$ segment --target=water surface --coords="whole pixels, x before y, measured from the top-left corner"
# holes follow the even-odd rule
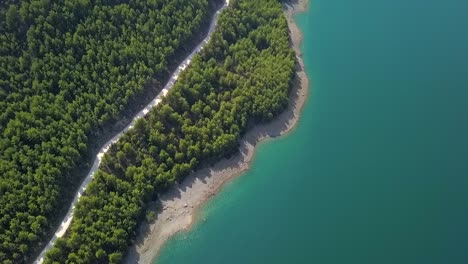
[[[359,264],[468,263],[468,15],[468,0],[437,0],[312,0],[308,13],[297,16],[297,20],[304,33],[303,53],[308,75],[311,79],[311,93],[297,129],[289,136],[261,145],[249,172],[228,184],[202,211],[198,222],[191,231],[180,233],[167,243],[156,262],[164,264],[193,263],[316,263],[325,264],[354,263]]]

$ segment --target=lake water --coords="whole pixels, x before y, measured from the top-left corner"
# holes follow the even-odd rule
[[[297,129],[289,136],[260,145],[250,172],[227,184],[221,192],[205,206],[192,230],[178,234],[165,245],[157,262],[162,264],[213,263],[310,263],[331,264],[352,263],[361,264],[468,263],[468,0],[313,0],[307,12],[296,17],[305,36],[303,51],[307,72],[311,80],[311,93]]]

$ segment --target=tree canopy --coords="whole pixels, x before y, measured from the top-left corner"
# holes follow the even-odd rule
[[[77,178],[77,169],[84,166],[92,147],[89,142],[108,131],[111,124],[115,124],[121,115],[149,90],[157,90],[168,76],[171,68],[175,67],[181,53],[192,47],[204,23],[208,22],[214,9],[212,0],[63,0],[6,0],[0,2],[0,263],[24,263],[42,247],[47,238],[47,232],[53,229],[58,217],[58,209],[68,205],[71,200],[63,200],[64,195],[84,177]],[[123,237],[124,233],[116,233],[116,238]],[[116,254],[110,258],[116,260],[120,256]],[[126,160],[128,152],[124,152]]]
[[[218,26],[204,50],[193,59],[191,66],[182,73],[174,87],[157,107],[142,119],[117,142],[104,157],[100,169],[77,205],[74,218],[67,236],[58,240],[53,249],[47,254],[46,263],[119,263],[135,235],[138,224],[144,217],[145,205],[166,188],[199,167],[218,160],[238,150],[238,141],[252,124],[270,120],[286,108],[295,68],[295,56],[290,48],[287,23],[283,15],[281,4],[276,0],[234,0],[220,17]]]

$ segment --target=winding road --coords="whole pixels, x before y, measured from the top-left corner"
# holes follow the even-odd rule
[[[217,23],[220,12],[229,5],[229,0],[225,0],[225,2],[214,15],[211,22],[206,36],[186,58],[181,62],[176,70],[172,73],[171,77],[166,85],[154,99],[133,117],[131,123],[112,138],[101,147],[94,161],[93,165],[76,193],[67,213],[51,239],[34,262],[34,264],[39,264],[43,263],[46,252],[52,248],[58,238],[63,237],[72,222],[75,206],[85,191],[88,185],[92,180],[96,171],[98,170],[103,156],[109,149],[111,145],[118,141],[123,134],[134,126],[136,120],[148,114],[150,110],[161,102],[163,98],[173,86],[177,80],[181,72],[185,70],[192,60],[194,55],[200,52],[209,41]]]

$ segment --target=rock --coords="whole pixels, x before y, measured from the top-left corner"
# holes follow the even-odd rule
[[[184,206],[186,209],[188,206],[188,204],[185,203]]]

